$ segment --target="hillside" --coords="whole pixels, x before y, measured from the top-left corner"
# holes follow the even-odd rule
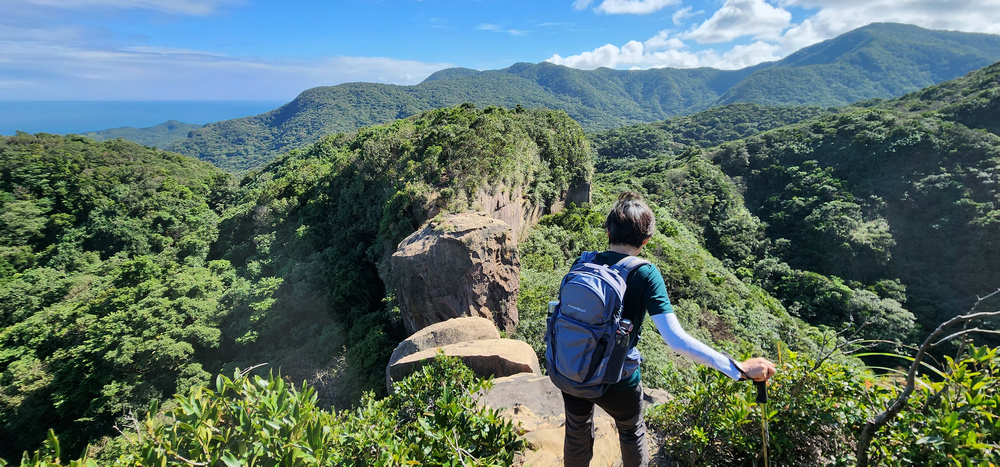
[[[651,202],[658,228],[643,255],[662,270],[677,315],[689,333],[731,353],[766,355],[783,365],[773,388],[772,461],[792,465],[851,464],[861,424],[898,394],[898,378],[883,379],[853,359],[822,357],[849,338],[875,338],[913,344],[922,327],[969,308],[969,299],[997,287],[1000,136],[961,123],[992,125],[991,115],[975,112],[996,106],[995,66],[903,98],[839,110],[735,104],[667,121],[613,130],[594,137],[595,152],[580,126],[562,111],[456,105],[348,134],[333,135],[285,154],[240,182],[205,163],[120,140],[98,143],[79,137],[23,134],[0,139],[0,435],[0,456],[10,460],[41,446],[50,427],[70,459],[91,443],[102,465],[159,465],[295,455],[347,464],[358,459],[452,459],[468,450],[449,435],[483,439],[499,434],[513,447],[512,430],[501,417],[472,411],[470,392],[479,387],[455,366],[434,367],[393,396],[384,397],[384,365],[403,332],[385,258],[402,238],[435,213],[473,208],[483,192],[521,192],[532,206],[549,206],[576,182],[593,181],[593,203],[545,215],[518,245],[521,263],[520,324],[511,335],[541,350],[544,308],[577,253],[606,246],[603,218],[619,191],[636,189]],[[650,414],[650,429],[669,439],[662,446],[670,459],[692,456],[717,465],[749,463],[760,449],[759,411],[747,386],[697,369],[665,347],[648,321],[641,341],[643,385],[670,389],[676,401]],[[1000,360],[992,349],[975,347],[936,382],[915,392],[914,407],[881,433],[874,446],[888,462],[933,466],[950,459],[996,459],[995,401]],[[265,362],[275,371],[270,378],[241,375],[237,369]],[[55,450],[49,440],[39,456],[50,459]],[[285,379],[310,383],[292,389]],[[136,429],[125,414],[137,411]]]
[[[969,74],[961,78],[917,91],[882,105],[909,112],[918,113],[936,112],[942,118],[962,124],[970,128],[981,129],[1000,136],[1000,81],[1000,63],[996,63],[983,69]]]
[[[82,135],[97,141],[103,141],[121,138],[147,146],[164,148],[178,141],[186,139],[191,131],[204,127],[204,125],[191,124],[183,123],[175,120],[171,120],[164,123],[150,127],[143,128],[125,127],[82,133]]]
[[[897,97],[905,93],[955,78],[998,61],[998,36],[985,34],[969,34],[951,31],[929,31],[910,25],[883,23],[869,25],[841,35],[836,38],[807,47],[754,73],[730,88],[721,96],[716,104],[751,102],[770,105],[805,105],[840,106],[867,99]]]
[[[967,309],[976,296],[994,289],[999,281],[996,210],[1000,203],[997,175],[1000,171],[1000,140],[995,133],[998,115],[990,110],[1000,105],[1000,63],[890,101],[874,101],[833,112],[820,109],[759,107],[751,104],[735,104],[654,124],[635,125],[594,135],[598,170],[617,180],[638,179],[651,195],[670,197],[680,219],[704,234],[704,245],[731,267],[742,267],[759,284],[810,323],[833,325],[845,315],[841,306],[821,311],[802,299],[824,295],[812,287],[866,289],[897,301],[925,327],[932,327],[959,310]],[[707,175],[721,169],[726,177],[700,175],[701,182],[690,184],[690,162],[700,154],[715,163],[699,171]],[[746,206],[748,215],[731,214],[733,205]],[[833,282],[808,278],[809,272],[832,278]],[[699,204],[698,199],[711,200],[709,205]]]
[[[772,105],[842,105],[870,98],[889,98],[958,76],[1000,60],[1000,36],[928,30],[909,25],[873,24],[804,49],[780,61],[732,71],[709,69],[655,69],[635,71],[604,69],[584,71],[547,63],[532,64],[520,63],[504,69],[477,72],[469,69],[442,70],[414,87],[356,82],[307,90],[287,105],[261,115],[213,123],[192,132],[191,137],[168,146],[172,150],[206,160],[230,172],[242,172],[263,166],[280,153],[312,143],[324,135],[352,131],[367,125],[383,123],[427,110],[469,102],[481,107],[490,105],[563,109],[589,132],[698,112],[723,103],[750,102]]]
[[[61,434],[65,447],[76,450],[106,434],[126,407],[141,407],[209,381],[210,375],[200,362],[204,352],[219,345],[219,327],[225,299],[236,277],[228,262],[207,260],[210,245],[216,237],[224,200],[234,180],[205,162],[119,140],[98,143],[82,138],[23,134],[0,139],[0,398],[0,457],[19,459],[21,451],[36,448],[50,428]]]

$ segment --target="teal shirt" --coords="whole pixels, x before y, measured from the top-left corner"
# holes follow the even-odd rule
[[[635,346],[638,341],[646,314],[653,315],[664,313],[674,313],[668,297],[666,287],[660,272],[652,263],[635,268],[629,275],[626,281],[626,290],[623,301],[623,319],[630,319],[636,331],[629,346]],[[632,390],[641,383],[641,375],[638,368],[631,376],[611,386],[610,390]],[[609,265],[615,264],[628,255],[610,251],[599,252],[596,258],[596,262]]]

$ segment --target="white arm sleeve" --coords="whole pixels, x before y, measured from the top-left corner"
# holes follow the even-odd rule
[[[727,357],[687,334],[683,329],[674,313],[659,313],[651,317],[663,339],[669,347],[680,354],[701,364],[718,370],[735,380],[739,380],[741,376],[740,369]]]

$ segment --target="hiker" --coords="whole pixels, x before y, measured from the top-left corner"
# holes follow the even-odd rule
[[[622,329],[609,331],[613,339],[628,343],[620,353],[628,355],[616,366],[614,353],[601,364],[580,356],[580,350],[562,348],[570,341],[579,347],[583,331],[574,333],[573,326],[586,326],[575,319],[556,324],[550,316],[546,338],[548,346],[547,356],[550,379],[563,391],[565,418],[564,466],[588,466],[593,456],[593,426],[594,404],[598,405],[615,419],[620,441],[623,465],[628,467],[648,465],[650,457],[641,404],[643,394],[639,366],[640,357],[636,345],[645,314],[649,314],[665,342],[675,351],[701,364],[717,369],[735,380],[748,379],[765,381],[777,372],[774,363],[762,358],[752,358],[739,363],[688,335],[682,328],[672,309],[660,271],[648,261],[635,258],[653,235],[655,226],[654,214],[637,193],[627,192],[621,194],[605,222],[610,247],[604,252],[584,254],[564,280],[559,300],[567,300],[567,282],[581,263],[612,266],[624,261],[618,275],[627,276],[621,310]],[[578,380],[587,378],[605,368],[616,374],[597,376],[598,385],[580,388]],[[583,368],[574,380],[555,370],[558,366]],[[571,308],[581,311],[580,306],[567,306],[554,314],[574,312]],[[598,345],[597,353],[603,352],[605,345]]]

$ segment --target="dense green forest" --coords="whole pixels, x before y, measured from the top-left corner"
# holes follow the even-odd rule
[[[404,86],[370,83],[352,83],[308,89],[287,105],[259,115],[213,123],[186,131],[165,132],[163,125],[133,132],[112,131],[91,133],[96,138],[124,137],[144,144],[157,141],[156,146],[205,160],[236,174],[262,167],[284,152],[311,144],[324,135],[353,131],[364,126],[386,123],[424,111],[469,102],[481,106],[563,109],[589,132],[608,130],[635,123],[659,121],[670,117],[695,113],[720,105],[746,102],[782,106],[797,105],[842,106],[866,99],[894,97],[959,76],[1000,60],[1000,36],[929,30],[910,25],[882,23],[869,25],[798,51],[781,60],[736,70],[662,68],[645,70],[579,70],[545,62],[536,64],[520,63],[498,70],[447,69],[437,72],[418,85]]]
[[[734,354],[764,355],[780,363],[770,412],[753,405],[750,389],[678,358],[657,339],[642,339],[644,385],[668,389],[676,399],[650,412],[649,427],[662,444],[658,457],[668,462],[721,465],[752,463],[761,449],[759,416],[769,419],[773,463],[852,465],[864,423],[900,395],[901,379],[844,354],[874,339],[887,343],[866,361],[897,368],[930,331],[1000,285],[997,257],[1000,139],[996,134],[1000,64],[891,101],[872,101],[837,109],[733,104],[662,122],[619,128],[590,136],[564,111],[463,105],[429,111],[385,125],[332,135],[282,156],[239,181],[206,163],[120,140],[97,143],[84,138],[20,134],[0,140],[0,435],[0,458],[16,460],[27,450],[26,466],[85,456],[103,465],[282,462],[292,465],[441,464],[457,455],[467,465],[507,464],[522,445],[508,421],[473,404],[471,394],[483,385],[453,360],[441,359],[385,395],[383,372],[392,348],[404,337],[385,260],[402,238],[438,212],[475,208],[476,194],[505,188],[523,192],[533,206],[549,206],[579,181],[593,181],[593,202],[544,216],[518,246],[521,260],[520,324],[512,334],[542,352],[543,309],[576,254],[604,247],[603,217],[619,192],[632,189],[646,196],[657,218],[657,232],[643,254],[663,271],[677,315],[692,335]],[[1000,431],[995,418],[1000,360],[995,349],[965,345],[937,349],[906,410],[877,431],[869,454],[885,465],[999,462]]]
[[[760,107],[746,104],[726,106],[660,123],[626,127],[595,135],[598,168],[605,172],[624,167],[654,198],[667,191],[681,218],[688,219],[693,229],[705,231],[707,248],[733,268],[748,268],[758,282],[803,317],[825,317],[827,325],[841,321],[849,308],[831,303],[824,309],[811,309],[801,301],[802,295],[862,288],[905,305],[926,328],[933,328],[1000,282],[997,260],[997,210],[1000,145],[997,136],[997,93],[1000,88],[1000,64],[995,64],[961,78],[889,101],[873,101],[837,110]],[[722,170],[713,183],[679,181],[676,159],[697,157],[713,162],[704,166],[703,173]],[[686,191],[686,185],[704,191],[715,185],[713,199],[733,196],[725,192],[736,191],[740,199],[710,206],[698,220],[692,201],[702,195]],[[810,276],[795,284],[780,281],[791,277],[785,268],[822,274],[834,282]],[[750,221],[734,220],[724,214],[733,203],[748,208]],[[761,237],[751,242],[733,243],[749,235],[732,232],[734,226],[747,222],[743,232],[758,232]],[[769,270],[776,262],[785,263],[779,270]]]
[[[86,139],[22,134],[0,139],[0,327],[0,439],[4,439],[2,457],[15,458],[20,450],[36,448],[50,427],[60,434],[65,444],[77,449],[108,432],[115,419],[125,411],[208,382],[211,375],[195,355],[219,345],[221,320],[228,294],[237,280],[234,269],[225,261],[209,260],[208,251],[218,234],[219,219],[233,183],[232,177],[203,162],[118,140],[99,144]]]
[[[98,144],[84,138],[21,134],[3,139],[3,242],[0,293],[4,298],[3,331],[0,335],[1,438],[15,442],[3,445],[0,457],[10,458],[37,446],[51,427],[64,447],[73,452],[112,433],[114,422],[151,402],[208,382],[211,373],[264,363],[294,380],[325,380],[321,403],[345,408],[360,402],[363,389],[385,393],[383,374],[391,350],[403,337],[397,309],[379,274],[387,254],[434,211],[472,209],[478,192],[502,186],[524,193],[534,206],[549,206],[574,183],[592,177],[589,146],[581,128],[564,113],[540,110],[477,109],[463,104],[348,135],[333,135],[301,151],[294,151],[240,183],[206,163],[118,140]]]

